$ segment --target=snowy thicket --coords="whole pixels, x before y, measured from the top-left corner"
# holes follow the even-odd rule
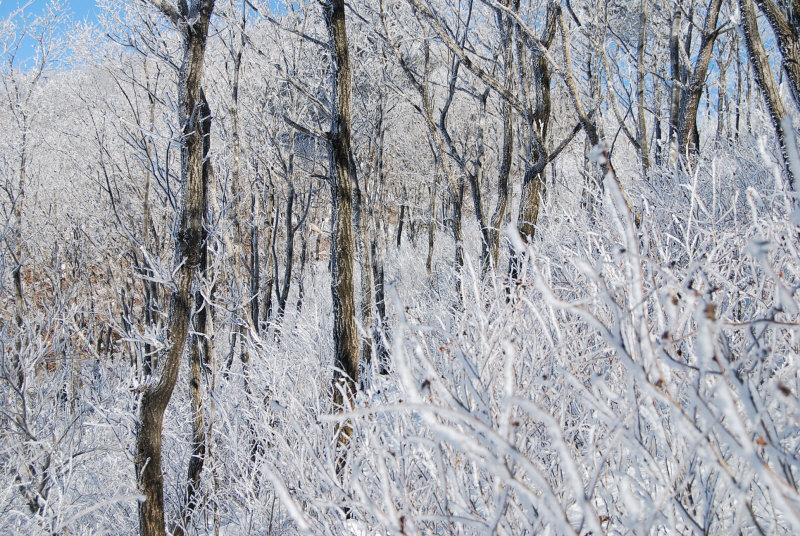
[[[533,241],[524,242],[515,226],[521,178],[528,163],[521,134],[512,171],[513,190],[498,264],[481,273],[481,233],[468,200],[464,209],[464,267],[456,267],[452,224],[454,200],[413,87],[369,27],[378,7],[357,3],[362,18],[350,23],[360,60],[354,75],[356,148],[364,183],[366,232],[376,236],[385,273],[386,322],[381,330],[358,319],[365,346],[374,358],[362,368],[361,388],[351,409],[336,413],[332,403],[333,351],[328,232],[327,152],[314,132],[326,129],[327,59],[314,52],[312,39],[326,39],[317,13],[281,12],[283,28],[259,18],[253,24],[241,90],[242,206],[232,199],[233,164],[230,30],[221,16],[208,57],[206,91],[215,114],[212,149],[214,181],[209,219],[209,272],[194,284],[210,314],[202,382],[206,440],[199,501],[185,530],[190,534],[800,534],[800,231],[786,171],[761,100],[742,102],[742,125],[717,124],[719,109],[707,103],[699,119],[703,150],[688,164],[666,154],[644,172],[633,142],[620,135],[613,155],[618,181],[600,175],[601,150],[585,151],[581,134],[546,171],[546,187]],[[143,363],[163,350],[174,246],[171,241],[180,194],[175,108],[175,36],[132,7],[108,5],[107,44],[92,27],[76,31],[70,69],[60,65],[38,81],[14,64],[4,69],[0,170],[4,193],[0,224],[0,534],[135,534],[138,529],[138,486],[134,463],[138,404],[148,379]],[[192,430],[188,371],[184,363],[163,427],[164,497],[168,531],[184,522]],[[487,146],[484,203],[494,206],[501,147],[501,99],[493,93],[480,110],[470,92],[482,82],[467,72],[450,114],[457,146],[471,159],[485,127]],[[263,309],[294,262],[282,315],[250,314],[243,279],[254,274],[234,263],[261,247],[262,280],[257,291]],[[440,109],[446,96],[449,52],[433,37],[433,56],[403,33],[403,53],[414,69],[431,63],[432,103]],[[555,79],[550,149],[568,135],[575,123],[563,83]],[[636,29],[614,3],[607,23],[629,34]],[[491,38],[492,11],[473,23],[482,44]],[[289,191],[295,191],[294,233],[282,227]],[[245,244],[233,244],[238,227],[268,230]],[[602,104],[604,130],[613,135],[622,120]],[[24,262],[24,301],[16,300],[14,270]],[[410,213],[399,246],[395,243],[401,204]],[[348,446],[337,442],[337,429],[346,422],[354,430]],[[25,192],[18,189],[22,148],[28,153]],[[429,225],[434,228],[433,266],[426,270]],[[397,15],[397,27],[416,29],[421,20]],[[377,138],[384,144],[385,172],[377,168]],[[510,260],[518,259],[518,278],[509,278]],[[794,139],[788,159],[800,168]],[[730,89],[716,72],[715,91]],[[719,56],[739,54],[731,41]],[[287,238],[299,249],[288,261]],[[24,219],[13,215],[24,199]]]
[[[499,277],[481,281],[470,264],[463,275],[461,297],[454,294],[454,278],[440,274],[426,283],[420,248],[407,243],[391,264],[391,373],[373,376],[356,409],[344,416],[330,415],[329,305],[322,262],[309,275],[307,304],[277,342],[265,340],[253,348],[247,389],[237,364],[224,373],[218,363],[209,396],[210,464],[197,531],[211,530],[216,518],[222,534],[302,532],[339,535],[348,528],[365,533],[472,533],[701,532],[722,534],[750,530],[790,534],[798,530],[798,340],[798,242],[783,193],[775,188],[769,168],[733,156],[701,165],[693,176],[667,175],[642,192],[639,229],[611,193],[592,212],[560,217],[558,201],[551,204],[539,240],[526,250],[525,278],[510,290]],[[24,397],[5,388],[9,405],[25,402],[25,422],[7,422],[15,440],[3,443],[3,532],[129,533],[135,530],[135,481],[130,453],[134,430],[135,384],[128,365],[121,360],[48,368],[46,351],[32,339],[24,349],[30,373]],[[168,509],[176,514],[187,459],[188,401],[183,390],[171,406],[165,441]],[[350,418],[355,430],[345,477],[337,477],[333,426],[341,418]],[[22,499],[41,478],[45,471],[49,497],[40,514],[31,517]],[[47,306],[53,323],[76,315],[65,295]],[[77,382],[81,394],[71,406],[65,393]],[[62,330],[44,320],[35,330]]]

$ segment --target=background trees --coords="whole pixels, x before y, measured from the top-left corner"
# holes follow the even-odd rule
[[[360,529],[400,533],[644,532],[797,533],[797,327],[796,176],[795,13],[785,2],[548,2],[411,0],[349,3],[153,2],[105,4],[101,22],[71,27],[57,4],[37,18],[16,11],[5,21],[0,172],[5,196],[0,214],[0,395],[1,532],[341,533]],[[52,56],[59,38],[74,45],[61,56]],[[40,54],[25,60],[26,34]]]

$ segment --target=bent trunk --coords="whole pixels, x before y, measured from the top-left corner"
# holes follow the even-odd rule
[[[203,219],[206,209],[204,205],[203,140],[201,125],[201,79],[206,40],[210,18],[214,5],[214,0],[204,0],[187,7],[185,3],[181,13],[164,11],[183,32],[184,56],[178,81],[179,103],[179,119],[183,134],[181,153],[181,170],[184,193],[178,231],[175,240],[176,285],[171,294],[167,325],[170,344],[165,356],[159,360],[163,367],[157,381],[145,388],[141,399],[135,463],[140,491],[145,499],[139,504],[140,533],[144,536],[160,536],[165,534],[161,458],[163,417],[175,386],[189,328],[192,296],[191,291],[194,275],[201,262]],[[194,24],[186,25],[181,22],[191,18],[195,19]]]

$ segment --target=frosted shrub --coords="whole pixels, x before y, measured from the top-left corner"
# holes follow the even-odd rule
[[[463,275],[461,306],[449,308],[450,300],[420,302],[412,306],[394,292],[396,321],[392,331],[392,375],[378,378],[349,415],[356,431],[344,477],[336,477],[332,425],[345,417],[328,417],[329,408],[301,400],[302,392],[280,405],[280,430],[262,454],[266,472],[296,530],[337,534],[343,524],[361,533],[502,533],[506,534],[748,532],[791,534],[800,530],[798,491],[797,314],[797,230],[789,222],[784,197],[761,167],[746,189],[731,188],[714,164],[674,178],[670,189],[644,191],[639,228],[609,181],[591,233],[584,218],[548,225],[539,240],[524,252],[528,260],[523,278],[507,292],[499,278],[484,285],[469,267]]]

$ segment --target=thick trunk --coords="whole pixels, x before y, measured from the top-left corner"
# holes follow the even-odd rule
[[[790,187],[796,194],[800,189],[800,185],[795,183],[800,177],[794,177],[788,159],[786,147],[787,142],[794,138],[785,130],[787,126],[791,128],[791,121],[784,121],[787,117],[787,111],[781,98],[778,87],[772,74],[767,53],[759,34],[753,0],[738,0],[742,17],[741,27],[744,34],[747,51],[755,76],[758,85],[765,101],[779,141],[785,168],[790,180]]]
[[[293,265],[294,243],[293,216],[293,209],[295,197],[295,190],[293,184],[289,183],[285,220],[286,243],[285,246],[285,266],[283,282],[277,290],[278,299],[276,315],[276,321],[281,322],[284,314],[290,288]],[[275,280],[279,281],[277,255],[275,249],[275,244],[273,241],[273,260],[275,264]]]
[[[547,157],[544,144],[547,137],[552,107],[551,96],[551,76],[549,64],[542,53],[535,52],[532,64],[532,74],[535,93],[535,107],[529,108],[527,120],[530,136],[528,148],[528,158],[529,162],[524,174],[517,227],[524,240],[529,241],[533,240],[541,203],[545,177],[544,173]],[[541,40],[544,46],[551,47],[556,31],[557,8],[549,7],[546,26]],[[518,259],[514,258],[511,263],[511,277],[516,280],[518,274]],[[523,85],[528,76],[525,71],[525,66],[520,63],[518,67]]]
[[[179,105],[179,118],[183,135],[181,151],[181,171],[184,194],[178,231],[175,237],[176,248],[175,261],[176,271],[175,286],[171,294],[167,323],[169,347],[161,361],[161,371],[157,381],[144,389],[141,399],[135,463],[143,500],[139,505],[140,533],[144,536],[161,536],[165,534],[161,456],[163,417],[175,385],[188,334],[192,304],[192,281],[202,258],[203,219],[207,209],[204,205],[203,140],[201,125],[201,77],[208,27],[214,4],[214,0],[203,0],[183,9],[182,13],[164,11],[183,32],[184,56],[178,81]],[[190,18],[194,19],[190,26],[182,23]]]
[[[800,42],[798,34],[800,30],[800,3],[795,0],[793,8],[789,6],[787,1],[781,3],[783,9],[779,8],[773,0],[756,0],[757,4],[767,19],[775,35],[782,58],[782,66],[787,76],[792,97],[798,109],[800,109]]]
[[[680,115],[678,121],[678,149],[681,156],[691,158],[699,149],[696,144],[697,133],[696,118],[705,83],[705,81],[717,35],[717,21],[723,0],[711,0],[708,7],[702,35],[700,48],[693,72],[690,78],[688,85],[682,96],[680,106]]]
[[[353,229],[352,196],[352,177],[355,172],[351,143],[351,73],[345,21],[345,0],[328,0],[325,4],[325,17],[333,53],[333,105],[330,138],[330,172],[332,229],[331,234],[331,265],[334,324],[333,332],[334,344],[334,380],[333,389],[334,405],[339,412],[352,403],[358,379],[359,357],[359,343],[355,320],[356,316],[354,277],[355,245]],[[350,425],[344,425],[339,435],[340,444],[347,445],[351,433]]]
[[[209,313],[210,303],[206,302],[202,291],[198,289],[195,293],[195,323],[191,339],[189,392],[190,390],[192,417],[192,430],[191,453],[188,465],[187,485],[183,516],[183,525],[175,530],[175,536],[181,536],[188,527],[197,505],[201,481],[201,474],[205,463],[206,449],[205,411],[203,405],[202,368],[204,363],[208,363],[210,359],[208,339],[206,335]],[[208,189],[210,173],[211,110],[205,97],[201,91],[200,115],[203,140],[203,183],[202,202],[204,207],[208,208]],[[198,269],[201,281],[207,281],[208,257],[208,232],[204,225],[202,232],[201,257]]]

